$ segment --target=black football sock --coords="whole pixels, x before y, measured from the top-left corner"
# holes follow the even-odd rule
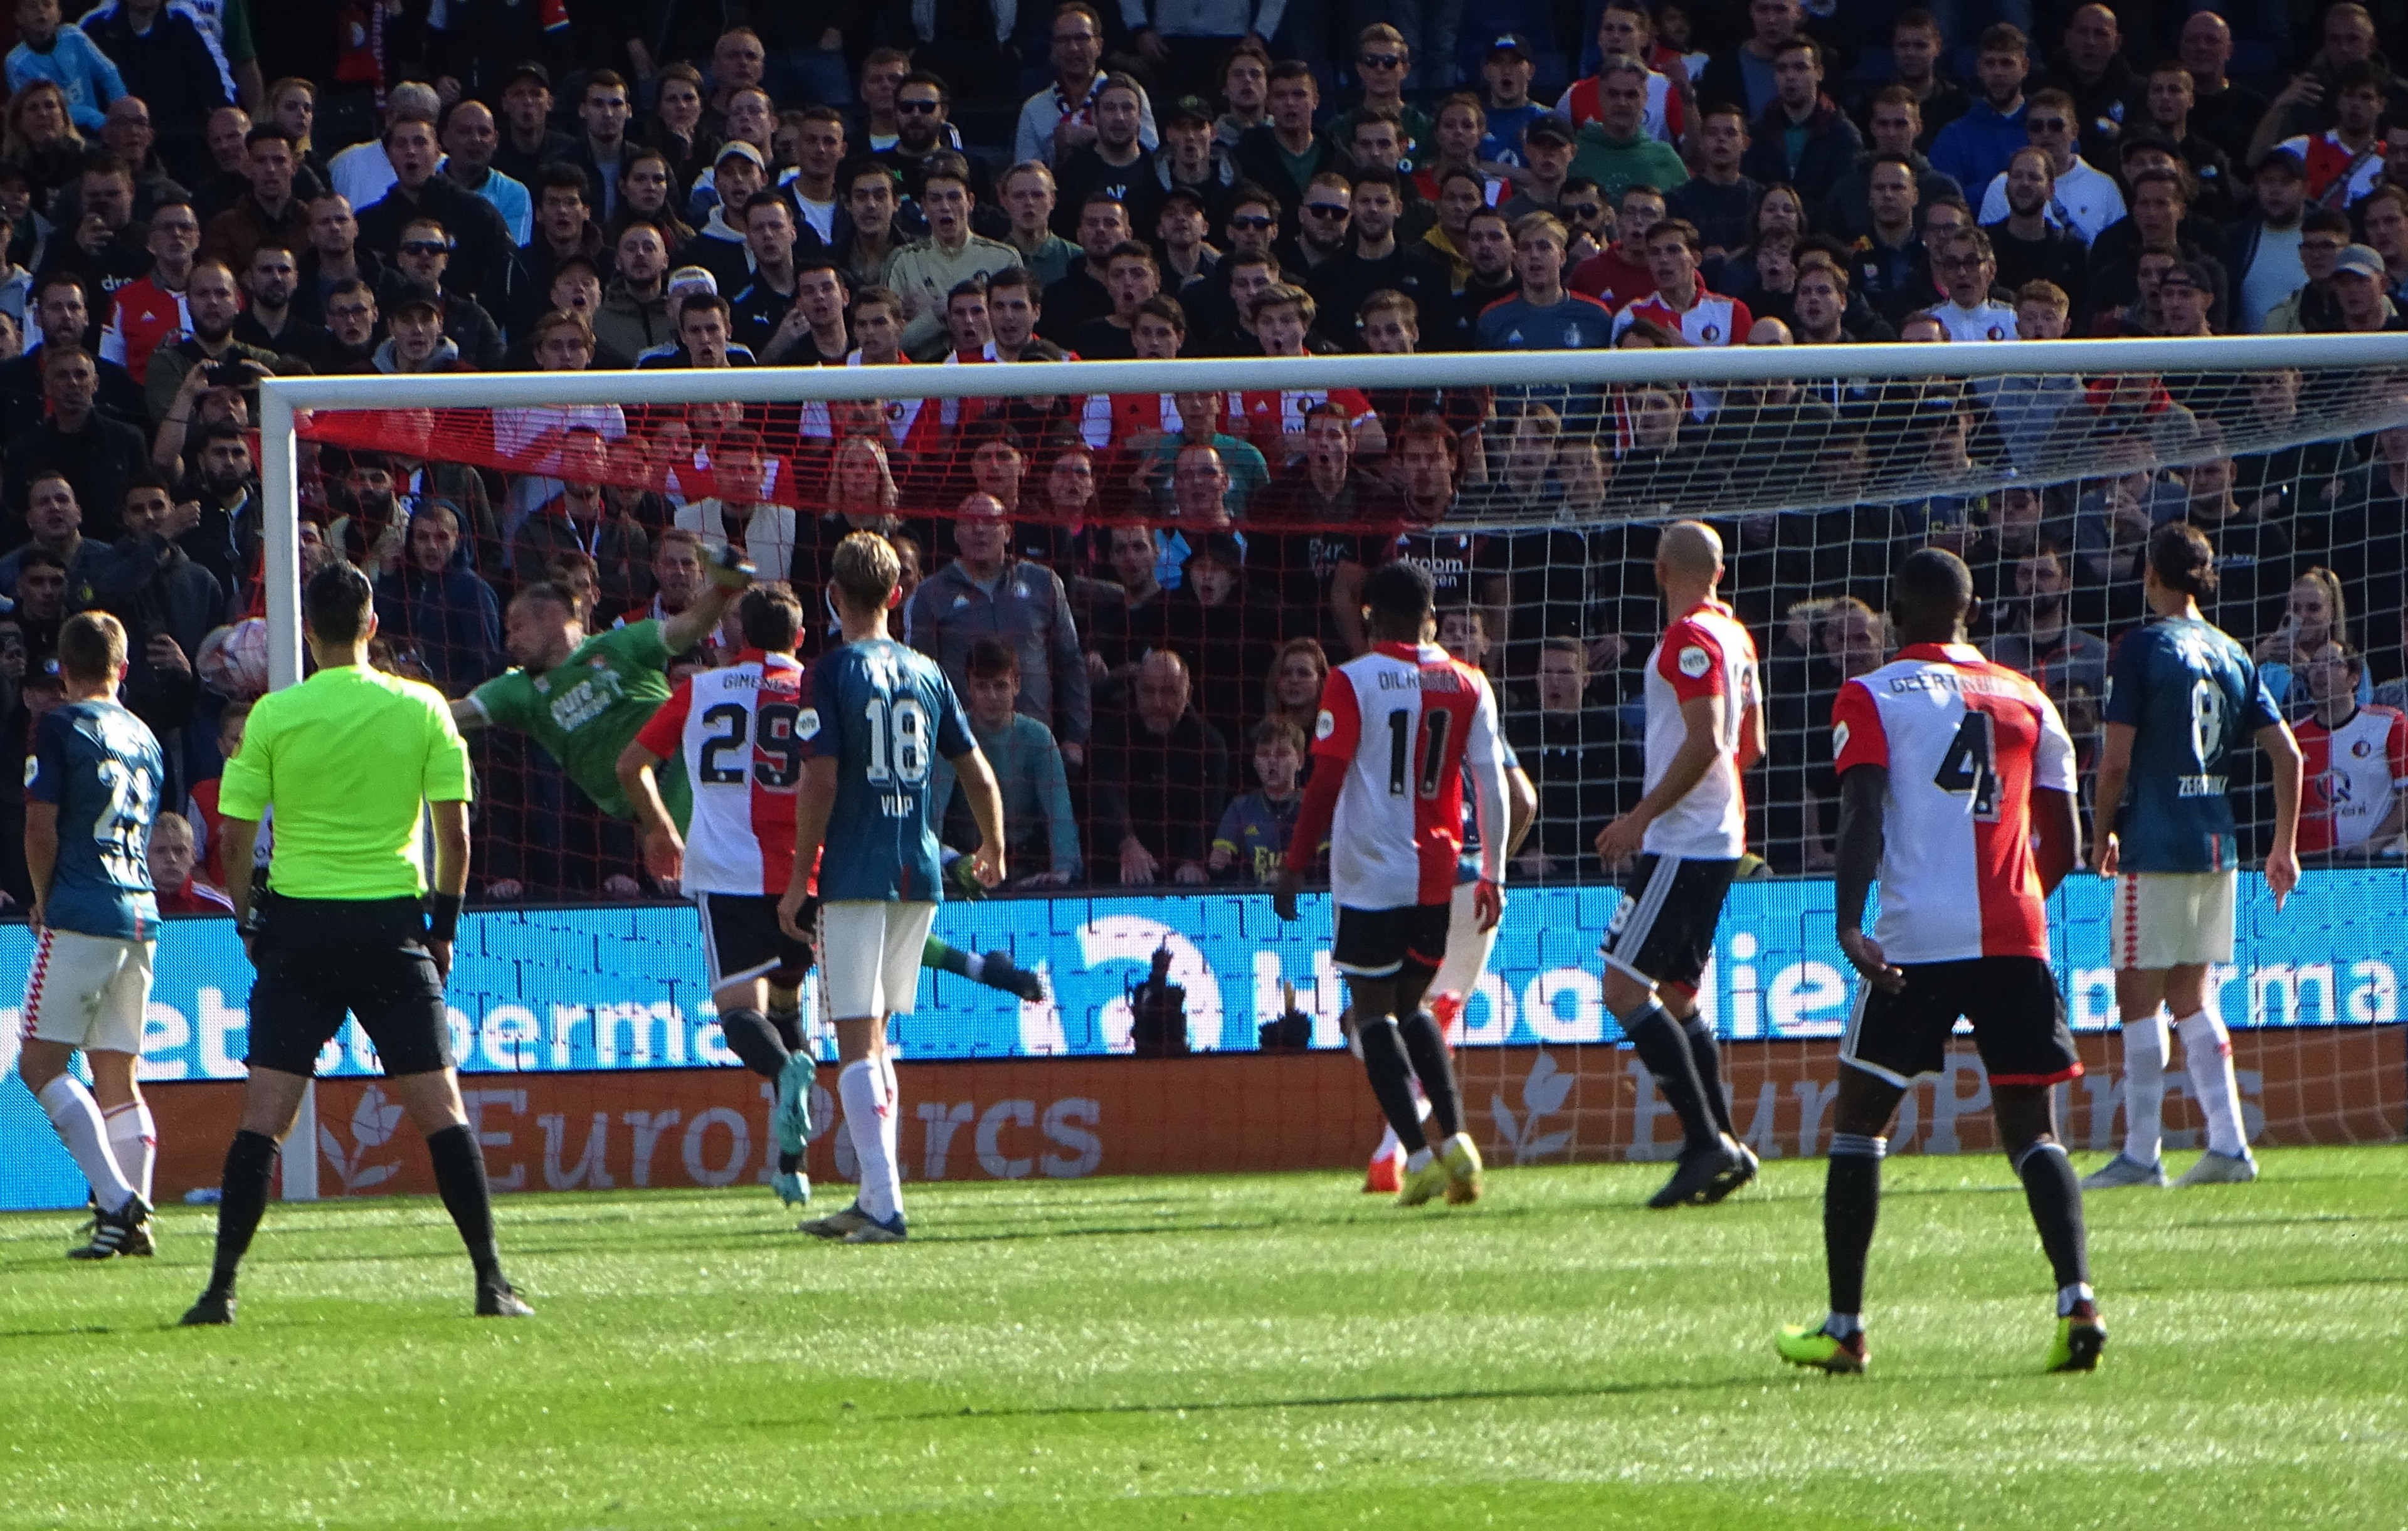
[[[1427,1140],[1412,1089],[1413,1066],[1396,1022],[1383,1018],[1358,1027],[1358,1037],[1369,1080],[1384,1114],[1409,1152],[1426,1147]]]
[[[1834,1134],[1828,1165],[1824,1223],[1830,1310],[1837,1315],[1861,1314],[1869,1250],[1874,1234],[1880,1194],[1881,1162],[1886,1148],[1885,1138]]]
[[[1712,1119],[1720,1132],[1737,1139],[1722,1077],[1720,1050],[1713,1026],[1701,1016],[1694,1015],[1681,1023],[1698,1080],[1701,1096]]]
[[[217,1223],[216,1250],[209,1290],[225,1293],[234,1291],[238,1266],[245,1255],[264,1214],[280,1145],[272,1137],[248,1130],[239,1130],[228,1147],[223,1167]]]
[[[982,960],[932,936],[924,940],[921,966],[952,972],[976,981],[980,979],[983,965]]]
[[[1441,1140],[1462,1132],[1461,1096],[1444,1037],[1432,1013],[1421,1009],[1397,1023],[1397,1029],[1432,1111]]]
[[[774,1082],[779,1079],[791,1052],[769,1019],[760,1011],[747,1008],[730,1010],[721,1017],[721,1028],[729,1047],[749,1069]]]
[[[439,1193],[467,1251],[480,1282],[503,1282],[493,1217],[490,1190],[480,1143],[468,1125],[460,1123],[428,1136],[426,1142]]]
[[[2088,1282],[2086,1235],[2079,1182],[2063,1147],[2052,1138],[2044,1138],[2026,1148],[2014,1165],[2026,1191],[2028,1205],[2060,1289]]]
[[[1719,1128],[1705,1108],[1695,1058],[1687,1036],[1660,1006],[1652,1002],[1644,1011],[1623,1023],[1641,1057],[1680,1119],[1684,1132],[1684,1154],[1704,1152],[1714,1148]]]

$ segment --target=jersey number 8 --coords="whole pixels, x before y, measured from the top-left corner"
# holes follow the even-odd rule
[[[2218,757],[2224,742],[2225,722],[2225,696],[2220,687],[2211,679],[2202,676],[2194,681],[2191,696],[2191,732],[2196,760],[2203,772]]]

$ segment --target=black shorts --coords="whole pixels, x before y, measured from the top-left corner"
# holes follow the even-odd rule
[[[812,945],[785,935],[778,921],[779,898],[759,894],[696,893],[694,897],[699,917],[710,988],[715,990],[726,985],[766,976],[797,985],[817,956]]]
[[[340,1029],[347,1014],[356,1017],[388,1078],[430,1072],[453,1066],[442,983],[427,947],[424,909],[416,897],[362,901],[298,899],[270,896],[255,948],[257,977],[251,995],[248,1066],[313,1077],[320,1052]]]
[[[1947,1042],[1959,1017],[1971,1021],[1976,1047],[1991,1085],[2053,1085],[2084,1073],[2067,1022],[2063,999],[2047,963],[2041,958],[1996,956],[1951,962],[1900,966],[1907,979],[1902,992],[1890,995],[1863,981],[1840,1052],[1842,1060],[1903,1088],[1918,1076],[1938,1073],[1944,1066]]]
[[[1369,909],[1338,906],[1331,958],[1339,972],[1364,978],[1383,978],[1395,975],[1409,962],[1435,972],[1444,959],[1451,909],[1449,903]]]
[[[1683,858],[1648,853],[1641,855],[1600,949],[1608,966],[1652,986],[1670,983],[1695,990],[1712,955],[1714,937],[1726,894],[1739,865],[1737,860]]]

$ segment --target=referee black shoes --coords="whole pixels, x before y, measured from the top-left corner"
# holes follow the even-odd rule
[[[236,1321],[237,1301],[232,1290],[212,1286],[203,1294],[179,1320],[179,1326],[230,1325]]]

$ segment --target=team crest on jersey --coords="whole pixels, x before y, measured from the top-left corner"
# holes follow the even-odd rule
[[[953,602],[953,608],[957,610],[967,607],[969,603],[967,596],[957,594]]]
[[[1693,680],[1703,678],[1711,667],[1711,657],[1702,647],[1693,645],[1684,648],[1678,656],[1677,662],[1678,667],[1684,675]]]
[[[1323,709],[1318,713],[1315,728],[1315,738],[1320,739],[1327,739],[1334,734],[1336,725],[1334,715],[1329,709]]]
[[[1709,323],[1701,327],[1700,337],[1704,344],[1720,344],[1722,333],[1718,325]]]
[[[1994,341],[2002,341],[2009,338],[2002,326],[1992,324],[1987,331],[1987,339]]]
[[[797,738],[808,741],[815,737],[821,727],[821,721],[816,708],[805,708],[797,714],[794,727]]]
[[[2353,743],[2351,751],[2354,757],[2362,759],[2372,755],[2373,747],[2370,740],[2362,738]]]

